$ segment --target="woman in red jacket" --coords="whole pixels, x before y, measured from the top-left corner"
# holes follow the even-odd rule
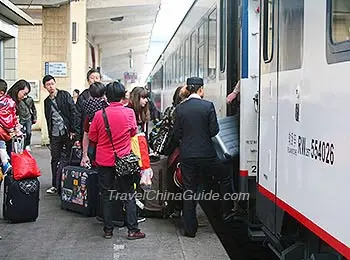
[[[125,89],[123,85],[118,82],[106,85],[106,95],[110,105],[104,110],[96,112],[95,116],[91,123],[88,136],[91,141],[96,143],[96,162],[98,170],[100,174],[100,183],[102,190],[103,199],[104,231],[104,238],[111,238],[113,235],[112,211],[113,203],[109,190],[113,190],[113,184],[115,180],[115,171],[114,167],[115,163],[114,152],[120,158],[131,153],[131,137],[135,136],[137,132],[136,118],[133,110],[126,107],[120,102],[125,96]],[[120,189],[117,194],[124,202],[126,210],[126,225],[128,229],[128,239],[137,239],[144,238],[145,234],[138,229],[136,201],[134,195],[134,186],[133,188],[134,178],[133,174],[116,178]],[[113,145],[110,140],[107,133],[103,116],[103,111],[105,111],[111,132]]]

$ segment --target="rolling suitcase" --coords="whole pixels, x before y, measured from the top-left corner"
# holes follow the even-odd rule
[[[96,214],[97,197],[98,187],[97,183],[98,179],[97,176],[97,171],[78,166],[67,166],[62,169],[61,188],[61,208],[71,210],[82,214],[86,216],[95,216]]]
[[[39,203],[40,183],[38,178],[32,178],[19,180],[15,180],[11,174],[4,177],[3,209],[3,215],[4,219],[11,223],[29,222],[34,221],[38,218],[39,213]],[[15,153],[19,153],[23,152],[24,141],[24,137],[17,137],[12,139],[11,146],[11,151]]]
[[[140,215],[144,217],[153,217],[164,218],[168,217],[169,213],[168,204],[166,193],[167,195],[169,181],[168,166],[167,162],[168,160],[166,156],[161,156],[159,160],[155,162],[151,162],[151,167],[153,171],[152,186],[150,190],[145,190],[143,198],[144,208],[140,211]]]
[[[56,181],[57,189],[57,193],[60,197],[61,195],[61,181],[62,171],[64,167],[69,166],[80,166],[81,158],[81,149],[77,147],[73,146],[72,148],[69,156],[64,152],[63,151],[63,155],[60,160],[57,166]]]
[[[40,181],[36,178],[17,181],[12,178],[13,177],[9,175],[5,176],[4,183],[3,210],[3,217],[11,223],[28,222],[36,220],[38,216],[39,206]]]

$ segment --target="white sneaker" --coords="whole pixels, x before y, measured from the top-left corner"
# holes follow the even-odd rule
[[[137,222],[139,223],[147,221],[146,220],[146,218],[142,217],[138,217]]]
[[[52,187],[47,190],[45,191],[49,194],[53,194],[57,193],[57,189],[54,187]]]
[[[31,151],[31,147],[30,146],[26,146],[25,149],[26,150],[30,152]]]

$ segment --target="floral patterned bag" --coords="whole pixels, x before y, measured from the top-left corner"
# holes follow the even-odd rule
[[[141,170],[140,171],[139,162],[140,158],[133,153],[132,152],[129,154],[120,158],[118,157],[114,146],[111,132],[106,113],[105,109],[103,109],[103,113],[102,113],[106,130],[109,138],[112,145],[115,159],[115,172],[118,177],[129,175],[132,175],[137,173],[139,174]]]

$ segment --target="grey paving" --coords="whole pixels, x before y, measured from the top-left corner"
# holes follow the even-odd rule
[[[50,158],[48,149],[39,145],[41,141],[39,132],[34,132],[32,151],[43,174],[40,178],[41,186],[39,217],[35,223],[10,224],[0,219],[0,234],[2,238],[0,242],[0,260],[34,260],[38,259],[55,260],[116,260],[120,259],[133,260],[139,259],[146,260],[169,259],[186,259],[190,260],[195,259],[207,260],[216,259],[229,259],[224,249],[205,216],[203,212],[199,212],[201,223],[205,223],[205,227],[200,227],[196,238],[187,238],[182,236],[176,226],[168,220],[160,219],[148,219],[139,226],[146,234],[146,239],[135,241],[126,240],[126,229],[115,230],[113,239],[107,240],[102,237],[102,224],[94,218],[87,218],[72,212],[61,210],[59,197],[44,193],[50,185]],[[2,193],[3,187],[1,187],[1,207],[2,209]]]

